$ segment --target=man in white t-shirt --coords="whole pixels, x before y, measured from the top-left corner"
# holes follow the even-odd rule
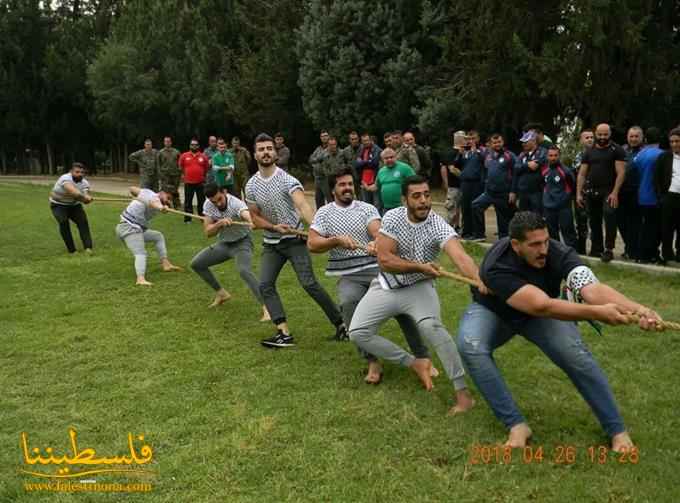
[[[440,305],[433,279],[440,275],[440,268],[434,261],[442,249],[466,277],[479,281],[478,267],[463,248],[454,229],[442,218],[431,210],[431,196],[428,181],[421,176],[410,176],[403,181],[402,190],[406,205],[389,211],[384,216],[376,243],[380,273],[357,307],[349,329],[350,339],[363,350],[387,361],[412,368],[429,391],[432,387],[430,360],[415,357],[391,341],[378,335],[379,326],[389,319],[398,315],[409,315],[415,322],[421,335],[436,351],[447,375],[452,382],[456,391],[456,403],[451,410],[452,414],[468,411],[475,403],[467,390],[464,377],[465,373],[456,345],[441,321]]]
[[[149,222],[158,212],[165,211],[172,198],[171,194],[163,191],[156,193],[149,189],[141,189],[137,187],[130,187],[130,192],[135,198],[120,215],[120,222],[116,227],[116,234],[126,245],[135,258],[136,285],[151,286],[152,284],[145,279],[147,253],[145,249],[145,243],[150,242],[154,243],[161,263],[161,267],[164,272],[181,271],[181,268],[175,266],[169,261],[164,237],[161,232],[149,229]]]
[[[252,221],[246,204],[235,196],[228,193],[226,189],[211,183],[205,187],[206,200],[203,207],[204,221],[204,232],[207,238],[219,235],[217,242],[199,252],[192,260],[190,266],[216,293],[215,297],[210,307],[215,307],[220,305],[231,298],[230,294],[222,287],[210,269],[213,265],[221,264],[234,257],[239,274],[263,309],[262,322],[270,320],[259,289],[259,283],[252,271],[252,265],[253,243],[251,237],[251,231]]]

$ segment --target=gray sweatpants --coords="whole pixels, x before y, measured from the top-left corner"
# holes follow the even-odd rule
[[[446,373],[457,390],[466,388],[464,377],[465,373],[457,348],[451,336],[441,322],[440,305],[433,281],[429,280],[419,282],[411,286],[393,290],[383,290],[376,278],[371,284],[369,290],[359,303],[354,314],[349,330],[350,339],[364,351],[390,362],[410,366],[415,357],[391,341],[378,335],[379,326],[390,318],[403,314],[410,316],[415,322],[419,332],[434,349],[439,357]]]
[[[277,325],[286,321],[285,314],[281,300],[276,288],[276,281],[281,270],[287,261],[291,263],[299,282],[307,293],[322,309],[329,320],[336,326],[342,324],[342,317],[337,307],[326,291],[318,282],[315,276],[311,258],[305,242],[299,238],[281,239],[279,244],[264,244],[261,257],[260,290],[265,304],[274,324]]]
[[[233,242],[219,241],[212,245],[202,250],[194,256],[190,264],[191,268],[207,283],[216,291],[220,290],[221,286],[215,276],[210,269],[210,267],[224,262],[230,259],[235,258],[238,271],[242,279],[246,284],[260,304],[264,304],[259,289],[259,283],[252,271],[252,265],[253,243],[249,235],[237,241]]]
[[[145,247],[145,243],[150,242],[154,243],[160,260],[167,258],[167,251],[164,237],[162,233],[158,231],[148,229],[143,232],[135,231],[130,231],[134,228],[125,223],[119,223],[116,228],[116,234],[126,245],[133,255],[135,260],[135,271],[137,276],[144,276],[146,271],[147,255]]]
[[[345,275],[340,277],[337,284],[337,293],[340,304],[341,312],[345,325],[349,327],[357,306],[368,290],[371,283],[377,276],[380,269],[376,268]],[[413,319],[406,315],[397,315],[395,318],[399,325],[404,335],[407,342],[416,358],[429,358],[429,352],[420,335]],[[360,354],[365,357],[368,361],[377,361],[376,357],[358,347]]]

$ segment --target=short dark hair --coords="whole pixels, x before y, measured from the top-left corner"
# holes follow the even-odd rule
[[[329,135],[328,139],[329,143],[330,141],[334,141],[337,142],[337,138],[335,136],[331,135]]]
[[[555,144],[551,144],[547,149],[548,151],[553,150],[557,150],[555,151],[561,152],[561,149]]]
[[[218,143],[226,143],[225,139],[222,137],[218,137],[217,140]]]
[[[276,134],[275,132],[274,138],[280,137],[282,138],[284,137],[283,133],[279,132],[277,132]]]
[[[367,137],[372,138],[371,134],[367,131],[363,131],[360,135],[363,139],[363,137]]]
[[[503,138],[502,134],[498,133],[494,133],[488,138],[491,140],[497,139],[498,138],[503,139]]]
[[[327,130],[323,129],[321,129],[319,134],[321,135],[322,134],[329,134]]]
[[[392,134],[392,133],[388,131],[389,132],[385,132],[383,136],[383,139],[387,139],[386,138],[391,136]]]
[[[358,137],[359,133],[355,130],[351,130],[348,135],[348,136],[357,135]]]
[[[676,128],[671,129],[668,135],[669,139],[672,136],[680,136],[680,127],[676,127]]]
[[[346,166],[342,167],[328,175],[328,185],[331,192],[334,190],[338,178],[345,176],[352,176],[354,182],[354,172],[352,168]]]
[[[403,179],[401,189],[402,194],[405,198],[408,194],[408,188],[412,185],[420,184],[425,183],[429,184],[428,180],[424,177],[419,175],[413,175],[407,177]]]
[[[205,197],[209,199],[210,198],[214,197],[218,192],[222,192],[223,190],[215,183],[212,183],[212,182],[205,185],[204,192]]]
[[[589,128],[584,128],[586,129],[582,129],[579,134],[579,137],[585,133],[594,133],[593,129]]]
[[[397,135],[401,136],[402,135],[402,131],[400,130],[395,130],[391,132],[392,137],[393,136],[397,136]]]
[[[83,163],[79,162],[73,162],[71,166],[71,169],[77,168],[81,169],[86,170],[86,166]]]
[[[256,137],[254,141],[254,145],[255,147],[258,143],[269,142],[274,142],[273,138],[266,133],[261,133],[256,136]]]
[[[645,138],[647,143],[651,144],[655,144],[659,142],[661,137],[661,133],[658,127],[653,126],[648,128],[645,134]]]
[[[547,228],[547,223],[544,217],[536,213],[529,211],[519,211],[513,216],[509,223],[509,235],[511,239],[515,239],[519,241],[525,241],[527,232]]]

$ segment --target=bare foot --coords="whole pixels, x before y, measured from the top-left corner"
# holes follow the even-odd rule
[[[380,363],[376,361],[370,361],[368,365],[368,371],[364,381],[368,384],[376,384],[376,385],[380,383],[382,379],[382,367]]]
[[[231,294],[225,290],[221,289],[223,290],[218,291],[213,301],[209,306],[209,308],[213,308],[223,304],[224,303],[230,299],[231,299]]]
[[[421,381],[427,391],[431,391],[433,387],[431,373],[432,364],[430,359],[422,358],[417,358],[412,362],[411,367],[417,375]]]
[[[620,453],[629,451],[635,447],[628,433],[624,431],[612,437],[611,442],[612,445],[611,450],[615,452]]]
[[[502,445],[514,448],[522,448],[526,447],[528,441],[532,435],[532,431],[526,423],[519,423],[511,428],[509,433],[508,440]]]
[[[456,404],[449,410],[448,415],[452,416],[466,412],[473,408],[476,403],[472,397],[467,389],[463,389],[456,392]]]
[[[263,312],[262,316],[259,321],[262,322],[266,322],[271,321],[271,318],[266,306],[262,306],[263,308]]]
[[[435,378],[439,376],[440,374],[437,368],[433,366],[432,365],[430,373],[431,377]]]
[[[137,278],[136,283],[136,285],[141,286],[152,286],[153,284],[145,279],[146,278]]]
[[[179,267],[174,265],[166,258],[161,261],[161,267],[164,272],[178,272],[183,270]]]

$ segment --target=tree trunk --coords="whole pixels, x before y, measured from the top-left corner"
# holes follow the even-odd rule
[[[128,164],[128,158],[129,156],[128,151],[128,147],[127,143],[124,143],[124,149],[123,153],[124,159],[123,157],[124,167],[124,172],[127,176],[129,167]]]
[[[48,172],[51,176],[55,174],[55,166],[53,152],[52,147],[49,141],[49,139],[46,139],[45,143],[46,147],[47,159],[48,168]]]
[[[5,175],[7,174],[7,166],[6,153],[4,149],[0,149],[0,163],[2,174]]]

